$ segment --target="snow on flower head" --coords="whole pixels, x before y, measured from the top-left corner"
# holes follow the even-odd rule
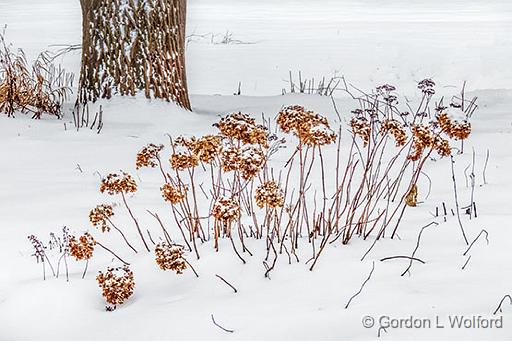
[[[240,217],[240,208],[238,204],[233,200],[229,198],[220,198],[213,206],[211,214],[216,220],[224,224],[228,224],[233,222]]]
[[[151,143],[142,149],[137,153],[136,166],[137,169],[144,167],[148,167],[153,168],[158,165],[158,161],[159,153],[164,147],[163,145],[156,145]]]
[[[131,176],[131,175],[125,172],[120,173],[114,173],[108,174],[106,178],[102,179],[102,182],[100,188],[100,192],[106,192],[111,195],[121,193],[127,193],[132,192],[132,193],[137,191],[137,185]]]
[[[312,111],[307,110],[302,106],[295,105],[284,108],[277,116],[277,123],[281,130],[286,133],[292,133],[298,137],[301,142],[310,146],[318,146],[332,143],[336,139],[336,135],[330,128],[327,118]]]
[[[255,119],[244,113],[239,112],[237,113],[233,113],[221,118],[219,122],[213,125],[220,130],[221,134],[227,137],[238,140],[245,144],[258,144],[264,147],[268,147],[268,131],[266,127],[256,124]]]

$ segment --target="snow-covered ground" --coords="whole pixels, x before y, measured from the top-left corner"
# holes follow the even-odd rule
[[[512,294],[510,174],[512,157],[509,146],[512,136],[512,70],[507,66],[512,56],[512,5],[506,1],[410,1],[388,1],[384,7],[379,1],[303,1],[193,0],[189,2],[188,35],[218,34],[216,42],[228,29],[234,38],[251,44],[212,44],[209,38],[198,38],[188,44],[187,63],[194,113],[185,112],[171,104],[132,98],[117,99],[103,104],[105,115],[104,130],[98,135],[89,130],[73,131],[69,115],[62,120],[47,118],[37,122],[21,115],[12,120],[0,115],[0,341],[23,340],[166,340],[170,339],[251,340],[370,340],[377,337],[378,327],[365,328],[361,322],[367,317],[440,319],[445,329],[389,329],[380,336],[389,340],[431,339],[504,340],[512,339],[512,306],[504,304],[502,329],[449,329],[449,316],[457,315],[490,317],[503,295]],[[151,256],[132,257],[115,235],[98,235],[98,240],[117,247],[121,255],[131,259],[136,283],[135,295],[115,312],[107,313],[94,276],[112,261],[108,254],[99,254],[91,262],[86,280],[82,280],[83,263],[70,262],[71,279],[69,283],[63,278],[42,280],[40,265],[35,263],[27,236],[33,234],[43,238],[67,225],[74,233],[91,229],[87,212],[96,205],[110,199],[98,192],[100,176],[121,169],[131,172],[144,189],[131,200],[142,224],[156,232],[158,227],[144,211],[149,208],[158,211],[168,225],[173,225],[158,190],[161,181],[155,172],[134,169],[135,153],[148,142],[166,143],[167,135],[200,134],[215,131],[211,126],[221,114],[240,110],[257,115],[274,116],[283,105],[300,104],[327,115],[333,122],[336,118],[330,98],[295,94],[279,96],[291,69],[316,78],[338,72],[365,90],[382,83],[396,84],[401,92],[412,94],[415,81],[432,76],[444,91],[455,91],[466,79],[470,96],[479,96],[479,107],[472,122],[474,129],[465,151],[475,150],[478,219],[461,218],[471,242],[484,227],[489,232],[489,245],[482,238],[473,245],[470,262],[461,270],[468,258],[462,255],[465,249],[455,217],[425,230],[417,256],[427,263],[414,265],[410,276],[400,277],[407,261],[379,262],[382,257],[412,254],[420,228],[434,219],[430,213],[443,202],[454,209],[449,159],[429,164],[425,170],[434,183],[428,200],[409,212],[399,232],[401,240],[381,240],[363,262],[359,261],[372,242],[355,239],[348,245],[335,244],[328,247],[312,273],[303,261],[289,265],[283,256],[270,280],[263,277],[262,248],[258,241],[249,245],[256,253],[243,266],[226,244],[217,254],[209,243],[201,247],[202,260],[189,259],[200,275],[198,279],[188,270],[181,276],[159,270]],[[26,50],[29,58],[49,45],[80,43],[80,10],[78,0],[0,0],[0,24],[8,24],[7,38]],[[468,204],[471,190],[465,186],[464,170],[471,161],[471,151],[457,157],[456,168],[461,203]],[[356,104],[338,92],[336,101],[345,120]],[[356,297],[347,310],[343,308],[368,275],[375,260],[375,271],[360,296]],[[78,71],[79,54],[66,56],[61,62],[72,70]],[[214,275],[220,274],[240,290],[235,294]],[[482,182],[486,150],[491,152],[486,173],[487,185]],[[212,313],[218,323],[235,333],[225,333],[211,322]],[[243,96],[231,96],[241,80]],[[118,214],[119,224],[130,224],[126,217]],[[427,184],[420,182],[420,200]]]

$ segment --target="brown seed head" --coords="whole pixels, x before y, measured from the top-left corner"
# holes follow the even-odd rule
[[[211,215],[218,221],[226,225],[235,221],[240,217],[240,208],[238,204],[234,200],[227,198],[220,198],[214,205],[212,209]]]
[[[163,145],[156,145],[151,143],[145,147],[140,150],[137,154],[136,163],[136,168],[138,169],[144,167],[148,167],[153,168],[158,165],[158,161],[159,153],[164,147]]]
[[[161,188],[162,196],[164,200],[174,205],[178,203],[183,200],[186,196],[186,194],[177,188],[170,184],[164,184]]]
[[[387,119],[382,122],[381,128],[381,132],[385,133],[389,133],[388,132],[392,134],[396,142],[397,147],[405,145],[407,142],[407,136],[404,128],[402,124],[396,120],[392,119]]]
[[[103,296],[109,304],[115,305],[124,303],[133,293],[135,284],[134,281],[133,273],[128,266],[121,268],[114,268],[108,267],[105,273],[101,272],[96,278],[97,281],[102,291]]]
[[[179,152],[172,155],[170,160],[171,166],[174,169],[180,171],[198,166],[199,162],[199,158],[195,155],[181,152]]]
[[[69,243],[69,249],[70,255],[74,257],[77,261],[82,260],[86,260],[90,259],[93,255],[94,247],[96,243],[92,236],[88,233],[83,234],[85,235],[80,236],[77,241],[76,236],[70,236]]]
[[[255,199],[257,204],[261,209],[265,206],[272,208],[282,207],[284,203],[284,198],[281,190],[278,184],[274,181],[267,181],[259,186],[256,190]]]
[[[292,133],[297,136],[302,143],[312,146],[317,146],[329,144],[335,141],[336,135],[330,128],[327,118],[308,110],[301,106],[295,105],[284,108],[277,116],[277,123],[281,130],[286,133]]]
[[[170,270],[174,271],[178,274],[182,274],[187,267],[186,259],[182,256],[184,255],[183,247],[178,245],[171,245],[165,242],[163,242],[156,245],[155,249],[156,261],[162,270]]]
[[[89,219],[92,225],[97,228],[100,228],[102,232],[109,232],[110,228],[108,224],[108,219],[114,215],[112,206],[103,204],[104,205],[99,205],[92,209],[89,214]]]
[[[245,144],[258,144],[264,147],[268,147],[268,131],[266,127],[256,124],[255,119],[246,114],[239,112],[222,117],[220,121],[213,125],[220,130],[221,134],[227,137],[238,140]]]
[[[117,194],[122,192],[124,193],[137,192],[137,184],[133,179],[130,174],[124,172],[118,174],[114,173],[108,174],[106,178],[102,179],[102,182],[100,188],[100,193],[106,192],[110,195]]]

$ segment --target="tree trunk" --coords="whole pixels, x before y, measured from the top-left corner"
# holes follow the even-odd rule
[[[185,38],[186,0],[80,0],[83,18],[82,47],[82,62],[79,86],[79,100],[84,103],[102,98],[108,98],[116,94],[133,96],[139,91],[143,91],[147,98],[160,98],[174,101],[181,106],[190,110],[185,69]]]

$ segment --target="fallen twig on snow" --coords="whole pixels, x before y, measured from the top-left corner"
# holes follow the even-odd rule
[[[410,269],[412,267],[412,263],[415,255],[420,245],[420,242],[423,231],[428,227],[434,224],[434,225],[438,225],[438,223],[436,222],[432,222],[428,224],[424,226],[423,226],[418,235],[416,246],[410,258],[411,259],[409,265],[404,271],[401,275],[402,276],[404,276]]]
[[[370,280],[375,268],[375,262],[372,263],[372,268],[367,278],[362,284],[358,292],[351,297],[347,303],[345,307],[346,310],[349,306],[352,300],[359,295],[362,291],[364,287],[367,283]]]
[[[512,298],[511,296],[507,294],[501,300],[498,306],[494,312],[493,311],[493,315],[496,315],[498,311],[501,312],[502,312],[502,305],[507,297],[509,300],[511,305],[512,303]]]
[[[480,237],[484,232],[487,244],[489,244],[488,233],[485,229],[482,229],[475,239],[474,239],[466,250],[463,254],[465,257],[475,243]]]
[[[398,256],[391,256],[380,259],[380,261],[383,261],[395,259],[409,259],[412,261],[417,261],[423,264],[426,262],[418,258],[414,257],[400,255]]]
[[[223,327],[216,322],[214,318],[214,316],[215,315],[211,314],[211,318],[214,325],[218,327],[224,331],[230,333],[234,333],[234,330],[227,329]]]
[[[239,291],[236,288],[222,277],[220,275],[216,274],[215,276],[217,277],[226,284],[233,289],[236,294]]]

